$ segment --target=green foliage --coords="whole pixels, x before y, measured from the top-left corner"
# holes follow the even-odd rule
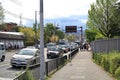
[[[101,66],[107,71],[109,71],[110,64],[109,60],[108,55],[102,55]]]
[[[21,32],[24,34],[25,38],[24,42],[26,46],[29,46],[33,44],[35,40],[35,34],[32,28],[28,27],[20,27],[19,30]]]
[[[97,37],[96,39],[102,38],[106,37],[104,38],[113,38],[114,36],[118,36],[119,32],[120,34],[119,28],[120,30],[120,22],[119,24],[120,18],[119,20],[120,15],[117,14],[120,13],[119,9],[117,9],[117,7],[115,5],[118,0],[96,0],[96,3],[92,4],[91,7],[91,8],[88,12],[89,16],[88,14],[88,18],[87,25],[89,30],[93,30],[92,31],[97,33],[97,35],[101,34],[103,36],[95,36]]]
[[[66,36],[66,39],[71,42],[75,41],[76,40],[76,36],[74,34],[70,34],[72,35]]]
[[[110,62],[110,71],[113,75],[115,71],[120,65],[118,62],[120,61],[120,55],[115,55],[111,57]]]
[[[64,34],[63,31],[59,30],[51,23],[47,23],[45,26],[44,31],[44,39],[45,43],[46,43],[50,42],[50,38],[54,35],[58,36],[58,39],[63,39],[64,38]]]
[[[115,72],[115,77],[118,79],[116,80],[120,80],[120,67],[118,67]]]
[[[87,42],[91,42],[95,40],[95,35],[96,37],[97,33],[91,30],[87,29],[85,31],[85,35],[87,39]]]
[[[4,10],[1,4],[1,1],[0,4],[0,24],[3,23],[4,17]]]
[[[120,53],[116,51],[114,51],[107,54],[108,53],[95,53],[93,56],[93,58],[94,62],[98,64],[103,67],[106,71],[110,72],[113,76],[116,76],[114,77],[118,80],[120,80]]]
[[[17,75],[17,80],[35,80],[32,74],[28,68],[27,67],[25,72],[20,72],[19,74],[15,74]]]
[[[25,79],[21,79],[24,80],[35,80],[33,76],[28,69],[26,71],[26,75]]]

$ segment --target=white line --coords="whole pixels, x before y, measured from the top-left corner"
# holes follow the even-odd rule
[[[0,80],[12,80],[14,79],[6,78],[0,78]]]
[[[7,65],[11,65],[8,63],[6,64],[1,64],[0,67],[6,66]]]

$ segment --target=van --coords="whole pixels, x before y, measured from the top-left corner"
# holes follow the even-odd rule
[[[1,43],[0,41],[0,61],[2,61],[2,63],[5,59],[5,47],[4,43]]]

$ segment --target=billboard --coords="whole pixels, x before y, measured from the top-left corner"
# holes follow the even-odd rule
[[[77,26],[65,26],[65,32],[68,33],[77,32]]]

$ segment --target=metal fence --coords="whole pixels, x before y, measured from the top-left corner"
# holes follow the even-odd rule
[[[114,39],[110,38],[112,39],[105,39],[93,41],[91,44],[93,54],[94,53],[99,53],[103,52],[104,53],[108,53],[112,51],[120,51],[120,39]]]
[[[50,60],[50,61],[45,62],[46,68],[45,67],[46,71],[45,73],[46,75],[47,76],[57,70],[64,65],[67,59],[67,56],[63,56],[63,57]],[[40,78],[40,74],[39,76],[40,72],[40,67],[36,67],[38,68],[33,68],[32,73],[32,74],[35,79],[35,80],[39,80]],[[25,71],[23,74],[22,72],[22,74],[18,76],[14,79],[12,80],[26,80],[23,78],[25,78],[27,74],[26,73]],[[69,57],[69,59],[74,57],[75,55],[78,51],[78,49],[77,49],[73,51],[68,55]]]

